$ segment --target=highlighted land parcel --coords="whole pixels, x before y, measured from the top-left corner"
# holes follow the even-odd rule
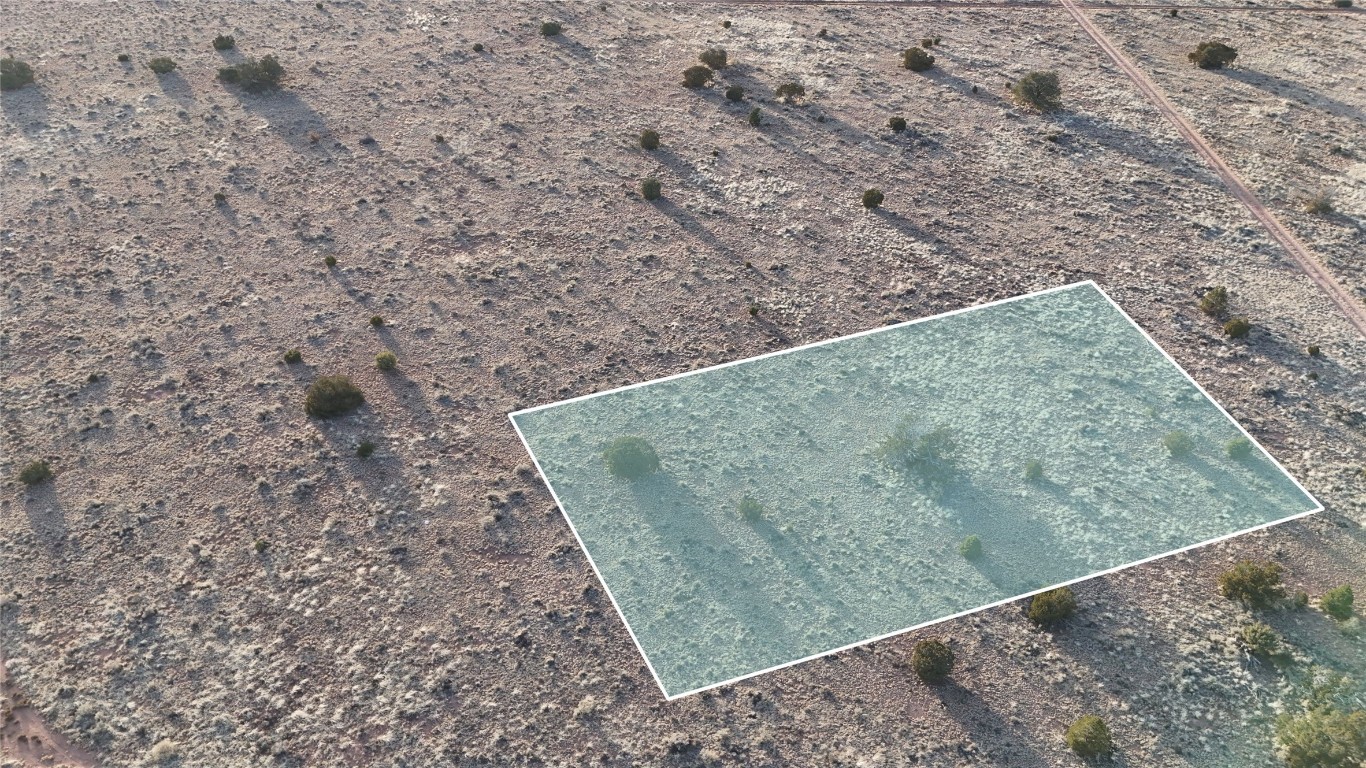
[[[1093,283],[1087,282],[514,413],[511,418],[666,696],[674,698],[1320,510],[1320,505]]]

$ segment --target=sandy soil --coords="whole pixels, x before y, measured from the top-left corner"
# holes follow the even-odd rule
[[[1100,711],[1115,730],[1121,766],[1266,765],[1281,676],[1240,656],[1230,639],[1250,615],[1215,594],[1213,576],[1239,555],[1271,556],[1287,566],[1290,585],[1317,594],[1366,569],[1363,476],[1366,347],[1075,26],[1056,13],[608,4],[419,7],[372,4],[102,4],[87,14],[69,3],[11,3],[2,23],[5,50],[35,66],[37,84],[1,98],[4,477],[45,456],[58,477],[31,489],[9,478],[0,505],[0,640],[10,677],[50,726],[109,765],[685,765],[1082,765],[1061,743],[1067,720]],[[1084,585],[1081,614],[1057,634],[1036,631],[1013,605],[938,627],[962,659],[952,686],[930,689],[904,669],[914,634],[666,705],[505,418],[515,409],[1086,278],[1098,282],[1328,507],[1322,516]],[[1306,654],[1344,668],[1360,662],[1363,642],[1311,610],[1267,617]],[[303,392],[316,375],[350,373],[369,398],[359,413],[328,424],[304,417]],[[750,92],[743,105],[678,86],[679,74],[709,44],[727,47],[737,64],[721,78]],[[274,52],[288,71],[284,91],[245,95],[214,81],[223,61]],[[1009,105],[1005,83],[1044,66],[1062,72],[1067,110],[1042,117]],[[1201,289],[1218,283],[1257,325],[1248,341],[1231,342],[1194,306]],[[898,50],[926,35],[942,35],[938,69],[919,76],[898,68]],[[1305,93],[1344,96],[1292,47],[1281,53]],[[1341,35],[1342,15],[1294,17],[1316,34]],[[1192,79],[1193,96],[1219,100],[1232,77]],[[883,215],[866,215],[858,197],[870,185],[888,193]],[[1281,41],[1280,22],[1237,17],[1250,34]],[[635,190],[649,174],[663,180],[665,198],[647,205]],[[181,68],[160,79],[144,67],[153,55],[174,56]],[[769,95],[794,79],[808,96],[787,106]],[[1302,230],[1309,247],[1331,254],[1336,235]],[[398,371],[382,375],[372,361],[385,348],[398,354]],[[235,35],[239,51],[217,54],[208,43],[219,32]],[[664,136],[654,154],[634,144],[644,127]],[[541,39],[538,23],[564,21],[562,37]],[[362,439],[380,446],[369,460],[353,455]],[[884,127],[895,114],[911,123],[900,136]],[[755,104],[766,116],[757,130],[744,117]],[[304,363],[279,361],[297,346]]]

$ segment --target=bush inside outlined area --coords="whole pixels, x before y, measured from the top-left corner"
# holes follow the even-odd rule
[[[1093,283],[1087,282],[514,413],[512,419],[667,697],[673,698],[1315,511],[1319,506]]]

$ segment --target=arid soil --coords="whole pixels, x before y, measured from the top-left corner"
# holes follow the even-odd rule
[[[1366,344],[1063,12],[606,3],[416,6],[377,4],[8,3],[0,27],[5,52],[33,64],[36,84],[4,95],[0,155],[4,488],[0,509],[0,643],[10,681],[50,728],[103,765],[559,765],[1080,766],[1061,733],[1081,713],[1107,718],[1122,766],[1273,766],[1270,720],[1290,696],[1285,672],[1247,657],[1232,639],[1253,613],[1218,596],[1213,579],[1240,556],[1283,563],[1289,588],[1317,595],[1366,571]],[[1327,506],[1323,514],[1079,585],[1080,613],[1057,631],[1037,630],[1014,604],[671,703],[664,701],[505,416],[511,410],[1083,279],[1094,279]],[[1358,14],[1164,17],[1094,12],[1343,281],[1362,286],[1362,87],[1343,78],[1363,68],[1366,51],[1339,44],[1325,63],[1305,41],[1359,37]],[[1308,661],[1366,674],[1359,618],[1340,626],[1313,608],[1259,612]],[[352,375],[369,402],[349,417],[319,422],[302,412],[308,383],[333,372]],[[220,65],[270,52],[287,70],[282,91],[252,96],[215,80]],[[1037,68],[1060,72],[1066,109],[1043,116],[1010,103],[1006,84]],[[925,686],[904,665],[916,640],[947,637],[960,660],[948,685]],[[713,44],[731,52],[719,82],[746,88],[744,102],[681,87],[681,71]],[[1206,74],[1183,60],[1191,42],[1238,31],[1241,70]],[[1225,285],[1252,335],[1231,341],[1196,303],[1208,286]],[[1332,183],[1338,212],[1321,221],[1293,214],[1295,197]],[[898,67],[900,49],[937,35],[936,68],[918,75]],[[14,477],[34,458],[51,462],[55,479],[27,488]],[[0,764],[38,764],[6,729]],[[664,198],[647,204],[637,189],[647,175],[662,180]],[[883,209],[865,212],[858,198],[874,185],[887,193]],[[662,134],[660,150],[644,152],[635,138],[648,127]],[[771,94],[791,80],[807,94],[788,105]],[[180,68],[159,78],[145,63],[164,54]],[[237,50],[214,52],[214,35],[234,34]],[[396,371],[376,370],[376,353],[395,352]],[[537,34],[546,19],[562,21],[562,36]],[[1288,83],[1277,97],[1247,78]],[[1327,156],[1329,139],[1354,154]]]

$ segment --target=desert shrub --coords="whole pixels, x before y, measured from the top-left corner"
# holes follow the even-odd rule
[[[324,260],[326,266],[330,268],[331,267],[335,267],[337,263],[336,257],[331,255],[327,255]]]
[[[53,473],[47,461],[43,460],[36,460],[25,465],[18,475],[19,480],[25,484],[31,486],[44,482],[53,477]]]
[[[395,369],[397,364],[397,358],[395,354],[389,351],[379,353],[376,357],[376,364],[379,369],[383,371],[391,371]]]
[[[749,522],[758,522],[763,516],[765,511],[763,506],[759,501],[747,495],[739,501],[737,510],[740,517]]]
[[[1366,710],[1349,710],[1331,703],[1315,706],[1298,715],[1287,714],[1280,717],[1276,725],[1276,737],[1280,753],[1288,768],[1358,768],[1366,764]]]
[[[641,148],[648,150],[656,150],[660,145],[660,136],[655,130],[647,130],[642,131],[639,137],[639,144]]]
[[[235,84],[249,92],[258,93],[278,88],[284,73],[284,69],[273,55],[267,55],[259,59],[249,58],[234,66],[219,68],[218,77],[220,81]]]
[[[1263,561],[1244,560],[1237,562],[1233,568],[1221,574],[1218,578],[1218,586],[1220,594],[1227,599],[1236,600],[1254,608],[1266,608],[1286,595],[1281,583],[1283,570],[1279,564]]]
[[[484,45],[481,43],[474,43],[472,47],[473,52],[480,53],[484,51]]]
[[[900,133],[906,130],[907,124],[906,120],[902,117],[896,116],[889,119],[888,124],[891,130],[896,133]]]
[[[863,194],[861,200],[864,207],[870,209],[874,209],[880,206],[886,197],[884,195],[879,188],[868,188]]]
[[[385,322],[382,316],[378,315],[373,315],[369,320],[369,322],[372,327],[379,328],[384,326]]]
[[[932,68],[935,58],[920,47],[913,47],[906,49],[903,53],[902,67],[915,72],[921,72]]]
[[[1092,757],[1110,754],[1113,750],[1113,741],[1108,728],[1100,717],[1093,715],[1085,715],[1076,720],[1066,731],[1065,738],[1068,746],[1081,757]]]
[[[699,56],[699,61],[714,70],[724,69],[727,65],[727,52],[721,48],[717,47],[704,50]]]
[[[1353,0],[1332,0],[1332,6],[1339,8],[1349,8],[1353,6]]]
[[[1028,612],[1028,618],[1036,624],[1042,626],[1052,626],[1068,618],[1074,614],[1077,606],[1074,593],[1068,587],[1061,587],[1036,595],[1032,598]]]
[[[1217,286],[1205,292],[1201,298],[1199,306],[1203,313],[1210,316],[1220,316],[1228,309],[1228,292],[1225,286]]]
[[[1237,50],[1221,42],[1213,41],[1206,41],[1199,44],[1195,50],[1188,53],[1188,59],[1201,69],[1221,69],[1236,60]]]
[[[0,59],[0,90],[6,91],[19,89],[26,85],[34,82],[34,76],[32,68],[27,62],[10,57]]]
[[[446,144],[446,137],[442,134],[437,133],[433,137],[434,143],[439,144]]]
[[[235,48],[235,38],[229,35],[217,35],[214,39],[212,43],[214,49],[220,51],[229,50]]]
[[[736,85],[732,85],[727,88],[725,92],[725,98],[731,101],[739,101],[743,99],[745,93],[743,87]]]
[[[630,480],[642,478],[657,471],[660,467],[660,461],[653,447],[641,437],[628,436],[619,438],[610,444],[604,452],[604,456],[609,472],[615,476]]]
[[[296,364],[302,361],[302,357],[301,352],[297,348],[293,348],[286,351],[283,355],[283,361],[288,364]]]
[[[1011,87],[1011,92],[1017,103],[1045,112],[1061,109],[1061,89],[1057,73],[1050,71],[1029,72]]]
[[[220,191],[221,192],[214,192],[213,199],[216,204],[222,204],[226,203],[227,199],[226,194]]]
[[[732,22],[729,20],[724,20],[721,24],[722,28],[728,29],[732,26]]]
[[[562,26],[559,22],[547,21],[541,24],[539,28],[540,35],[547,37],[557,36],[561,34],[562,30]]]
[[[1305,200],[1304,206],[1307,213],[1318,215],[1324,215],[1332,213],[1334,209],[1331,194],[1327,192],[1319,192]]]
[[[1031,460],[1025,465],[1024,476],[1027,481],[1035,481],[1043,478],[1043,466],[1041,462],[1037,460]]]
[[[1225,446],[1227,455],[1231,458],[1238,459],[1244,459],[1251,455],[1253,450],[1253,444],[1248,438],[1242,437],[1231,439]]]
[[[1237,339],[1246,337],[1249,333],[1252,326],[1250,322],[1244,317],[1235,317],[1226,322],[1223,326],[1224,333],[1231,338]]]
[[[1172,458],[1178,458],[1190,455],[1194,448],[1194,442],[1186,433],[1179,430],[1168,432],[1162,439],[1162,444]]]
[[[1309,596],[1307,592],[1297,590],[1291,598],[1291,606],[1297,610],[1302,610],[1308,607],[1309,603]]]
[[[376,449],[376,445],[372,442],[367,440],[359,443],[356,449],[356,455],[362,459],[371,457]]]
[[[651,177],[641,181],[641,193],[644,199],[648,201],[653,201],[659,199],[662,194],[662,184],[658,179]]]
[[[1321,352],[1320,347],[1316,345],[1309,345],[1306,350],[1308,355],[1315,357],[1319,356]]]
[[[122,63],[126,63],[131,61],[131,56],[126,53],[121,53],[116,56],[118,62]]]
[[[1354,595],[1351,585],[1342,585],[1325,593],[1320,600],[1320,606],[1325,613],[1334,618],[1343,621],[1350,619],[1353,613]]]
[[[363,394],[346,375],[334,375],[320,377],[312,383],[308,391],[305,404],[305,411],[309,416],[326,419],[341,415],[357,408],[364,403],[365,399]]]
[[[787,101],[804,96],[805,92],[804,86],[795,82],[788,82],[778,86],[775,90],[777,96]]]
[[[703,87],[709,83],[713,78],[714,72],[709,68],[702,65],[695,65],[684,70],[683,77],[683,86],[690,88],[698,88]]]
[[[983,554],[983,547],[979,536],[974,534],[966,536],[959,545],[958,550],[961,556],[969,560],[975,560],[980,558]]]
[[[930,639],[917,642],[913,649],[911,659],[911,666],[913,670],[922,681],[932,684],[940,682],[947,678],[953,667],[954,655],[950,647],[939,639]]]
[[[957,443],[950,430],[941,426],[923,434],[918,431],[913,420],[907,417],[901,421],[891,435],[876,447],[875,453],[896,471],[907,474],[932,490],[942,490],[952,479],[956,471]]]
[[[935,43],[934,38],[923,38],[920,43],[920,48],[928,49],[932,47]]]
[[[269,546],[269,542],[264,539],[258,539],[254,542],[253,549],[259,554],[264,553]]]
[[[1240,644],[1252,655],[1265,658],[1275,655],[1280,649],[1280,638],[1272,628],[1264,623],[1256,622],[1242,627],[1238,637]]]
[[[174,60],[168,57],[157,57],[150,60],[146,66],[157,75],[162,75],[167,74],[177,69],[178,65]]]
[[[758,107],[754,107],[748,114],[747,120],[750,125],[756,127],[760,126],[762,121],[762,110]]]

